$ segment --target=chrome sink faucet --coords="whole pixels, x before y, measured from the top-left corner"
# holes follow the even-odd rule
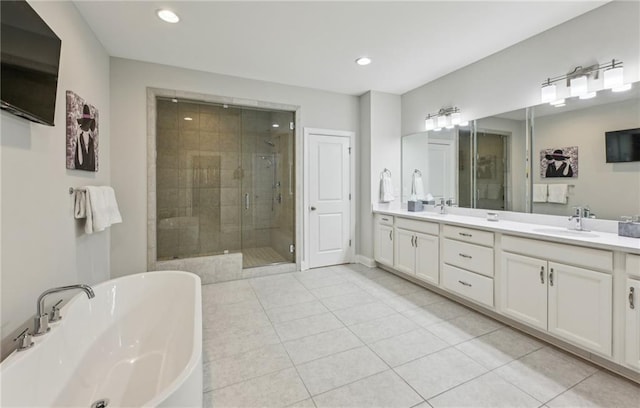
[[[45,297],[51,294],[71,290],[77,290],[75,289],[83,290],[89,299],[94,298],[95,294],[90,286],[83,284],[78,284],[76,285],[72,285],[59,287],[46,290],[38,297],[37,304],[37,312],[34,320],[35,324],[33,336],[39,336],[45,334],[50,330],[49,325],[49,318],[48,314],[43,312]]]
[[[570,224],[569,229],[572,229],[578,231],[582,231],[584,230],[583,225],[583,215],[584,211],[583,208],[578,206],[579,207],[574,207],[574,215],[573,215],[569,218]]]
[[[444,198],[440,198],[440,203],[434,206],[441,208],[440,209],[440,214],[446,214],[446,205],[445,200]]]

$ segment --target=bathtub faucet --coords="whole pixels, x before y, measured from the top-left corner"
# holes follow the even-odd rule
[[[46,290],[38,297],[37,304],[37,313],[35,319],[35,324],[33,336],[39,336],[45,334],[50,330],[49,325],[49,319],[48,314],[43,312],[44,308],[44,303],[45,297],[51,294],[71,290],[79,289],[85,292],[89,299],[94,298],[95,294],[90,286],[83,284],[78,284],[76,285],[72,285],[59,287]]]

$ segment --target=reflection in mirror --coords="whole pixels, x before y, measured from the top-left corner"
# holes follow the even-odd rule
[[[480,119],[475,121],[475,142],[477,154],[477,162],[475,168],[475,208],[514,211],[525,211],[526,171],[526,109],[521,109],[515,111]]]
[[[606,163],[605,132],[640,128],[640,84],[635,83],[631,91],[617,93],[607,90],[598,91],[597,97],[588,100],[568,99],[565,107],[556,107],[546,104],[534,107],[534,124],[532,154],[533,158],[532,170],[534,189],[533,212],[557,215],[571,215],[574,206],[589,207],[591,214],[598,218],[618,220],[620,216],[640,214],[640,162]],[[640,149],[640,140],[636,140],[631,149]],[[542,191],[547,190],[545,198]]]
[[[416,196],[417,199],[424,199],[429,193],[436,199],[443,198],[447,200],[452,199],[457,203],[457,173],[456,169],[457,163],[457,136],[458,128],[452,128],[407,135],[402,138],[402,202],[406,203],[412,196],[412,190],[420,193],[420,188],[411,188],[414,182],[422,183],[424,196]],[[422,177],[414,177],[417,169]]]

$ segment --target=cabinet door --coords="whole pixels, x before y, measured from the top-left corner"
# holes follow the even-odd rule
[[[395,252],[394,267],[399,271],[410,274],[415,274],[415,248],[414,244],[415,236],[414,232],[399,228],[395,228]]]
[[[551,333],[589,349],[607,356],[611,356],[612,342],[612,276],[608,274],[551,262],[549,262],[549,317],[548,328]]]
[[[391,226],[380,224],[376,224],[376,235],[375,252],[374,256],[376,261],[387,266],[393,266],[394,260],[393,230]]]
[[[415,245],[416,259],[415,272],[417,277],[426,281],[433,283],[437,285],[439,282],[439,238],[436,236],[419,233],[415,233],[416,238]]]
[[[500,277],[500,286],[501,310],[504,314],[543,330],[547,330],[547,262],[542,260],[503,252],[502,259],[502,265]]]
[[[640,369],[640,281],[627,279],[626,291],[625,293],[626,299],[625,308],[626,312],[625,331],[625,363],[639,371]]]

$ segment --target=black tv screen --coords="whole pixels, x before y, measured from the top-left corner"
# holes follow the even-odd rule
[[[61,41],[25,0],[0,1],[1,39],[0,54],[1,70],[0,81],[1,105],[3,109],[32,121],[53,126],[54,124],[55,108]]]
[[[608,163],[640,161],[640,128],[635,129],[631,129],[605,132],[606,147],[606,162]]]

